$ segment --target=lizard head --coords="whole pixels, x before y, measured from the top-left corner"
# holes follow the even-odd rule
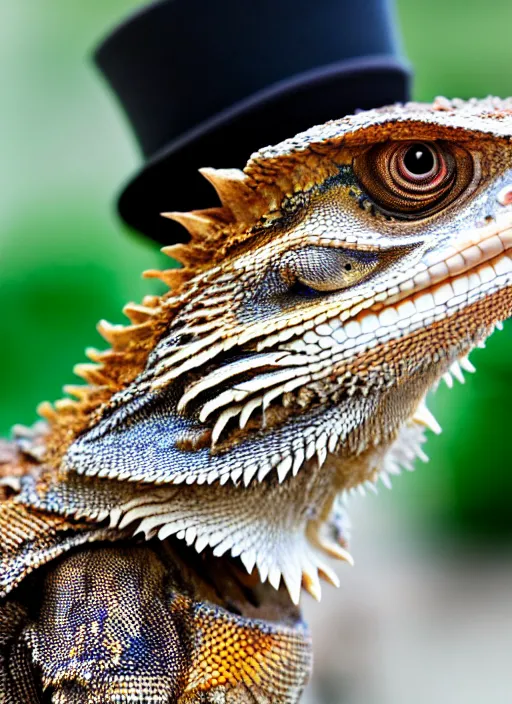
[[[427,392],[440,378],[470,367],[466,356],[512,313],[512,102],[494,99],[464,102],[439,99],[432,105],[413,104],[370,111],[325,124],[253,155],[244,170],[203,170],[220,195],[222,208],[169,215],[189,228],[192,242],[166,250],[185,265],[183,269],[152,273],[175,287],[171,294],[128,309],[134,325],[129,328],[101,328],[114,349],[95,358],[101,368],[81,372],[95,386],[78,405],[87,409],[87,429],[79,412],[68,403],[53,421],[71,433],[62,466],[74,473],[155,484],[186,484],[231,491],[255,485],[295,487],[293,514],[310,527],[328,514],[334,495],[392,471],[393,463],[418,453],[423,426],[438,427],[423,402]]]

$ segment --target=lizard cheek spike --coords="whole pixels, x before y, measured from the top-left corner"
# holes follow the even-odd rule
[[[204,169],[202,173],[220,197],[218,207],[168,215],[189,230],[190,242],[163,249],[183,266],[146,273],[171,289],[125,307],[128,325],[99,324],[109,349],[88,351],[90,362],[74,369],[85,383],[66,387],[68,398],[38,408],[43,420],[31,429],[16,427],[14,441],[0,445],[0,473],[5,500],[0,503],[0,617],[7,612],[11,639],[22,633],[22,648],[12,648],[60,702],[85,687],[88,702],[139,701],[140,691],[149,691],[147,701],[297,703],[311,667],[311,642],[297,606],[304,590],[320,600],[322,581],[340,584],[327,559],[354,563],[348,548],[346,501],[354,492],[364,493],[427,458],[422,448],[427,432],[441,432],[424,399],[443,378],[449,386],[475,369],[466,357],[512,314],[512,213],[510,196],[512,179],[512,100],[491,99],[398,105],[359,113],[314,128],[253,154],[244,169]],[[33,576],[42,609],[37,617],[16,601],[20,582],[42,565],[47,567]]]

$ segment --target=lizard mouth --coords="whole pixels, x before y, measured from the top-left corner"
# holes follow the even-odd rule
[[[397,327],[406,333],[419,323],[424,326],[453,314],[484,296],[488,296],[511,285],[512,279],[512,227],[509,219],[506,223],[495,223],[462,239],[457,247],[452,247],[427,261],[423,270],[401,284],[397,293],[390,295],[385,305],[377,302],[369,311],[379,315],[379,325],[383,328],[378,337],[389,339],[389,328]],[[366,313],[363,317],[366,330],[372,327],[373,320]],[[504,307],[503,318],[510,317],[510,307]],[[502,318],[496,317],[495,323]]]
[[[102,442],[110,428],[120,429],[108,441],[131,465],[123,470],[131,480],[173,483],[251,482],[276,473],[280,483],[316,456],[319,465],[346,445],[365,419],[352,412],[358,398],[371,396],[374,387],[386,388],[416,376],[429,357],[436,377],[426,375],[425,390],[451,368],[458,374],[458,362],[487,337],[500,322],[512,314],[512,219],[510,215],[458,238],[457,246],[425,257],[420,267],[399,283],[349,310],[333,309],[329,316],[291,336],[264,335],[246,343],[229,341],[231,348],[217,351],[207,338],[198,340],[194,351],[188,346],[178,350],[173,364],[167,361],[173,377],[170,388],[156,389],[118,409],[69,449],[67,462],[79,473],[94,474],[95,441]],[[144,427],[148,440],[135,451],[127,442],[126,417],[132,426]],[[405,369],[385,371],[381,366],[373,372],[372,363],[379,360],[405,360]],[[102,468],[103,476],[117,476],[119,456],[115,465]]]

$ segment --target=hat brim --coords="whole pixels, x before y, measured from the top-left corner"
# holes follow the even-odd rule
[[[312,126],[353,113],[356,109],[368,109],[407,100],[411,75],[405,64],[387,56],[369,56],[325,66],[277,83],[235,104],[185,133],[154,155],[128,183],[120,194],[118,205],[119,214],[130,227],[165,245],[187,240],[187,233],[182,227],[160,215],[163,211],[185,211],[216,206],[218,202],[211,186],[197,171],[202,167],[243,167],[251,153],[269,144],[275,144]]]

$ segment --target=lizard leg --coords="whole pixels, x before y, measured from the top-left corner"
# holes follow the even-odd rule
[[[197,600],[198,583],[190,580],[190,570],[182,565],[169,569],[169,553],[159,546],[145,545],[84,547],[61,560],[45,578],[42,603],[38,616],[25,631],[25,640],[41,673],[44,689],[49,692],[53,704],[238,704],[293,704],[298,701],[309,673],[310,657],[309,637],[300,623],[295,627],[243,615],[235,608],[230,609],[208,600]]]

